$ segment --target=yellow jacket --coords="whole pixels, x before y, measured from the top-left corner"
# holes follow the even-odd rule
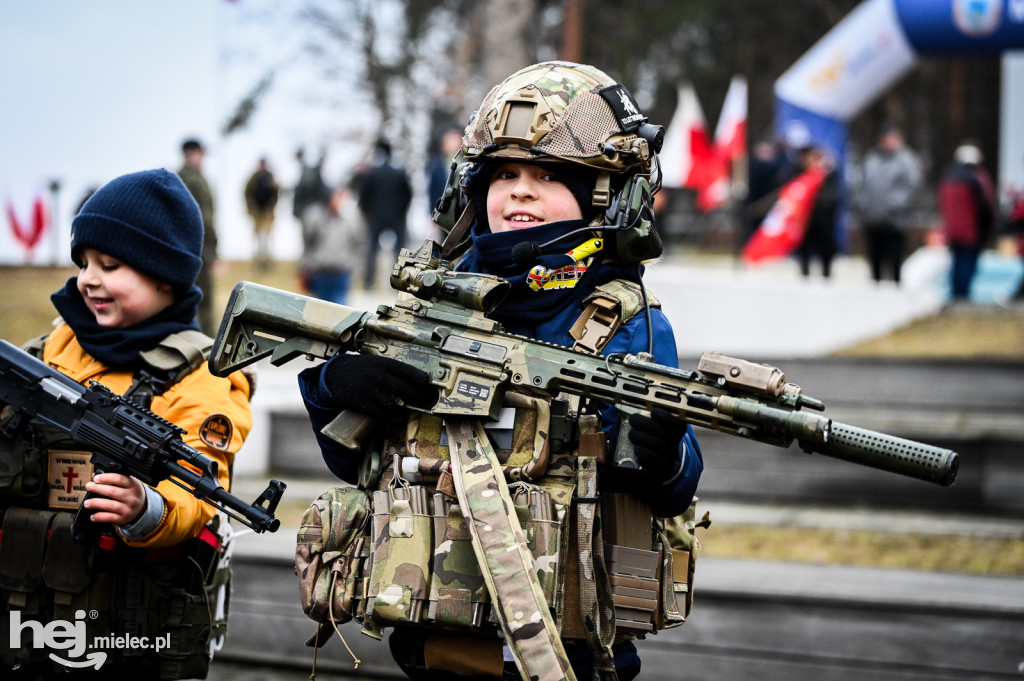
[[[231,466],[235,455],[252,427],[252,416],[249,404],[250,388],[248,380],[238,371],[226,378],[214,377],[205,363],[171,387],[164,394],[154,397],[149,410],[184,429],[183,441],[217,462],[220,484],[229,490]],[[174,546],[197,535],[216,512],[214,508],[169,481],[163,481],[155,488],[165,500],[164,514],[156,528],[137,541],[127,541],[132,546],[152,548]],[[47,338],[42,358],[47,364],[80,383],[96,380],[118,394],[122,394],[133,384],[132,372],[111,369],[84,352],[69,325],[61,324]]]

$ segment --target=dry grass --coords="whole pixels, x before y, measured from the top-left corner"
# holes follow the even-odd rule
[[[934,359],[991,359],[1014,360],[1024,359],[1024,305],[1008,307],[968,305],[951,307],[936,315],[917,320],[885,336],[866,341],[837,353],[837,356],[853,357],[921,358]]]
[[[1024,576],[1024,543],[1020,539],[978,538],[960,536],[880,533],[861,530],[848,530],[753,526],[747,525],[726,526],[716,523],[700,536],[703,549],[701,555],[722,558],[758,559],[961,573]]]

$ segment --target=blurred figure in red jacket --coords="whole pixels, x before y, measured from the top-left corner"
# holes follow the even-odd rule
[[[976,273],[980,252],[993,234],[997,215],[997,209],[992,179],[982,164],[982,153],[978,147],[970,143],[964,143],[954,151],[954,162],[945,172],[940,183],[938,193],[938,204],[943,223],[944,234],[952,256],[951,277],[951,299],[956,300],[969,300],[971,283]]]

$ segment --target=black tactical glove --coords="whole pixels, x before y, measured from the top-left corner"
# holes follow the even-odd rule
[[[381,420],[392,414],[395,408],[404,405],[430,409],[438,400],[438,389],[430,384],[428,374],[417,368],[388,357],[359,354],[339,354],[327,362],[322,370],[324,382],[330,393],[330,405],[342,409],[351,409],[364,414],[375,420]]]
[[[656,406],[649,417],[641,414],[632,414],[629,419],[630,430],[628,439],[633,445],[636,456],[649,481],[664,481],[674,474],[680,443],[687,430],[686,422],[676,417],[670,411]]]

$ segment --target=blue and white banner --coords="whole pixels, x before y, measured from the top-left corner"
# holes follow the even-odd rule
[[[901,27],[892,0],[868,0],[856,8],[817,43],[776,82],[775,93],[778,100],[828,118],[849,120],[872,102],[913,66],[916,56]],[[930,0],[936,4],[944,4],[939,0]]]
[[[854,117],[886,91],[912,68],[919,56],[992,53],[1024,48],[1024,0],[866,0],[823,37],[775,83],[775,92],[779,109],[783,113],[794,107],[815,116],[845,122]],[[780,117],[775,129],[781,133],[793,119]]]
[[[956,55],[982,53],[995,53],[1024,47],[1024,0],[895,0],[896,13],[909,41],[916,53],[923,55]]]

